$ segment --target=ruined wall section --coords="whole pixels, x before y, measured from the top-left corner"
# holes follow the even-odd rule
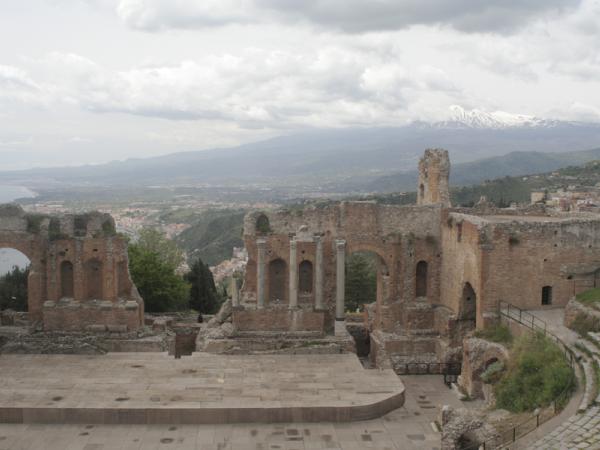
[[[116,234],[114,221],[110,215],[97,212],[74,215],[51,216],[25,213],[18,205],[0,205],[0,246],[17,249],[25,254],[31,262],[28,284],[28,308],[31,321],[42,321],[46,330],[79,330],[93,327],[106,329],[110,325],[123,325],[129,330],[136,329],[143,324],[144,305],[130,277],[128,266],[127,241]]]
[[[600,219],[570,219],[547,221],[542,220],[535,222],[492,223],[486,226],[491,228],[488,233],[490,240],[484,263],[487,267],[484,282],[485,287],[483,309],[491,313],[497,306],[499,300],[504,300],[523,309],[537,309],[545,307],[564,307],[573,295],[594,286],[597,282],[600,269]],[[551,304],[542,306],[542,289],[545,285],[551,288]]]
[[[376,312],[376,327],[391,332],[398,332],[411,318],[402,319],[402,307],[399,303],[413,301],[415,296],[415,267],[420,260],[428,263],[427,301],[436,302],[439,295],[440,247],[441,237],[439,224],[442,211],[442,205],[410,206],[379,205],[374,202],[343,202],[321,208],[312,207],[301,210],[284,210],[250,213],[245,217],[244,238],[249,257],[242,294],[242,302],[249,307],[255,304],[257,293],[257,240],[262,239],[266,241],[266,265],[277,258],[283,260],[289,269],[290,237],[294,237],[297,242],[297,265],[306,260],[316,265],[316,249],[315,236],[319,237],[323,245],[323,283],[324,305],[327,312],[327,326],[331,325],[334,314],[336,290],[336,240],[344,240],[346,244],[346,257],[355,252],[371,252],[378,255],[380,269],[378,275],[378,298]],[[265,270],[265,285],[269,286],[269,271]],[[268,228],[256,229],[259,222],[268,224]],[[309,300],[304,306],[310,306]]]

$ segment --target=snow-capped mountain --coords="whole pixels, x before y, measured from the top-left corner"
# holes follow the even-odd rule
[[[557,126],[560,122],[553,120],[549,120],[527,115],[517,114],[513,114],[502,111],[489,112],[478,109],[467,110],[457,104],[450,107],[448,120],[435,124],[440,127],[460,127],[490,129],[500,129],[521,127],[536,128],[543,127],[545,128]]]

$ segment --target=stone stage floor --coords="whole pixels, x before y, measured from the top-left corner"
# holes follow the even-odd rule
[[[0,423],[130,424],[187,424],[311,422],[342,422],[370,419],[382,416],[404,404],[404,386],[392,370],[365,370],[354,354],[322,355],[267,355],[229,356],[198,353],[177,360],[163,353],[114,353],[100,356],[70,355],[0,355]]]
[[[437,375],[401,376],[406,388],[406,400],[403,406],[380,418],[366,421],[339,423],[222,424],[214,425],[105,425],[83,424],[74,425],[44,424],[0,424],[0,450],[197,450],[297,450],[320,449],[355,450],[440,450],[440,434],[434,430],[431,424],[437,417],[441,405],[448,404],[454,407],[468,406],[471,402],[462,404],[453,392],[444,386],[442,377]]]

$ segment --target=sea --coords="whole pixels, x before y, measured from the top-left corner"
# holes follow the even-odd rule
[[[0,248],[0,276],[12,270],[13,266],[17,266],[23,268],[29,265],[29,260],[25,255],[14,249],[8,248]],[[36,193],[23,186],[12,186],[0,185],[0,204],[11,202],[19,198],[28,198],[35,197]]]

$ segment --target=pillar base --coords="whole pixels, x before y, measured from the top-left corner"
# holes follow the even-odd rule
[[[342,336],[347,334],[347,331],[345,323],[345,319],[336,319],[335,321],[334,328],[334,332],[335,336]]]

